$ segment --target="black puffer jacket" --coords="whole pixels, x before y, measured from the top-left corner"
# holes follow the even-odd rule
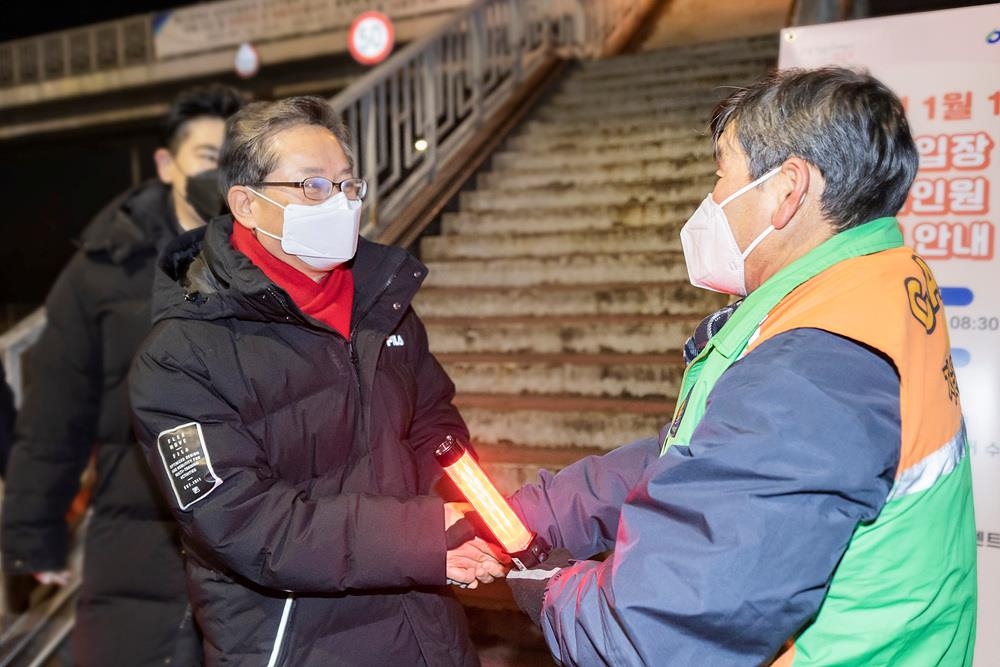
[[[151,465],[180,522],[188,552],[189,586],[196,617],[205,635],[208,664],[301,666],[477,665],[461,607],[446,590],[443,503],[429,491],[439,472],[431,452],[446,434],[468,435],[463,421],[451,402],[455,387],[428,349],[425,328],[409,305],[424,276],[426,268],[402,250],[361,241],[353,266],[355,293],[350,340],[301,312],[287,295],[230,244],[233,220],[227,216],[180,238],[166,251],[154,301],[156,325],[136,360],[130,380],[137,430]]]
[[[15,574],[65,568],[69,535],[64,517],[79,486],[79,478],[96,444],[97,477],[92,496],[93,514],[86,537],[83,582],[73,639],[74,653],[82,666],[123,666],[158,665],[173,657],[187,603],[177,526],[159,493],[131,430],[126,378],[134,354],[150,327],[150,303],[157,253],[178,233],[168,187],[153,180],[119,197],[98,214],[82,235],[81,246],[57,280],[46,301],[47,325],[30,358],[28,390],[17,423],[17,437],[8,469],[0,537],[5,572]]]

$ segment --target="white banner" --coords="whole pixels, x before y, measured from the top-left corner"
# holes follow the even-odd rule
[[[153,20],[154,50],[158,59],[196,53],[208,52],[248,42],[263,41],[339,29],[346,30],[356,16],[368,10],[379,10],[394,20],[469,6],[470,0],[388,0],[372,2],[368,0],[226,0],[219,2],[212,2],[155,13]]]
[[[920,169],[900,218],[908,243],[930,262],[942,291],[971,446],[976,512],[979,565],[979,616],[975,665],[985,667],[1000,665],[1000,553],[1000,261],[995,250],[1000,197],[1000,4],[785,29],[782,33],[780,67],[813,67],[831,64],[863,66],[902,97],[920,154]]]

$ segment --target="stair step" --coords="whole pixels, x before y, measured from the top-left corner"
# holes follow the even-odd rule
[[[582,100],[603,96],[610,100],[621,100],[648,92],[663,91],[672,91],[676,96],[687,85],[689,92],[720,89],[723,97],[737,89],[744,87],[754,82],[776,66],[776,59],[772,61],[752,63],[737,70],[727,71],[710,65],[702,72],[695,72],[696,76],[691,76],[686,73],[673,73],[669,71],[649,71],[630,76],[617,76],[598,81],[574,79],[567,79],[553,96],[561,105],[568,99],[578,98]],[[725,79],[711,78],[712,74],[724,71],[728,74]]]
[[[663,227],[631,228],[597,232],[542,234],[526,236],[502,235],[470,235],[426,237],[421,242],[421,258],[427,262],[460,259],[493,259],[523,257],[545,257],[594,254],[667,251],[681,251],[679,236],[675,230]]]
[[[724,67],[704,63],[687,67],[670,68],[661,66],[650,67],[640,71],[633,71],[627,75],[604,78],[596,78],[581,72],[575,72],[565,78],[551,99],[560,102],[567,97],[577,96],[588,97],[601,93],[607,94],[614,91],[626,94],[641,92],[681,89],[686,86],[701,87],[730,83],[740,85],[753,80],[775,65],[776,57],[749,61],[738,66]],[[644,82],[642,87],[628,86],[635,79]]]
[[[560,131],[561,127],[553,125],[535,126],[539,128],[548,128],[547,131],[522,131],[507,140],[505,147],[508,151],[521,153],[532,152],[547,153],[627,146],[645,145],[651,143],[689,141],[699,138],[707,142],[707,126],[704,122],[703,113],[684,122],[673,120],[668,123],[660,122],[644,129],[636,128],[623,129],[617,127],[609,128],[604,132],[589,132],[584,134]]]
[[[717,98],[723,98],[729,95],[734,88],[749,84],[765,71],[759,67],[747,68],[746,74],[741,76],[726,72],[689,80],[663,82],[657,79],[639,87],[624,87],[612,86],[601,88],[592,85],[584,88],[563,90],[554,94],[546,104],[546,108],[571,111],[596,105],[609,112],[625,108],[629,104],[639,103],[650,104],[656,102],[667,104],[676,100],[688,99],[698,95],[712,94]]]
[[[601,455],[610,450],[592,447],[546,447],[542,446],[526,447],[509,444],[498,445],[473,439],[473,444],[482,466],[502,494],[509,495],[526,484],[534,484],[538,482],[538,473],[543,469],[554,473],[587,456]]]
[[[621,316],[538,318],[457,318],[425,320],[434,354],[462,353],[519,354],[670,354],[680,350],[702,318],[701,314],[695,316]]]
[[[728,301],[726,296],[693,287],[686,281],[668,283],[609,285],[548,285],[543,287],[449,288],[427,288],[420,291],[415,301],[417,312],[424,318],[485,317],[503,314],[515,317],[546,317],[597,315],[653,315],[657,316],[680,315],[703,316],[720,308]]]
[[[430,287],[518,287],[548,285],[591,285],[682,281],[688,277],[682,253],[655,252],[651,253],[615,253],[535,258],[486,259],[427,262],[429,274],[426,284]]]
[[[660,67],[680,68],[686,66],[703,66],[707,64],[720,68],[733,68],[743,62],[764,59],[777,59],[779,50],[779,42],[776,35],[771,35],[769,39],[758,42],[742,43],[738,41],[722,44],[691,45],[661,50],[647,51],[585,62],[576,74],[597,78],[606,75],[623,73],[628,74]]]
[[[540,108],[533,114],[533,118],[544,120],[556,120],[563,122],[585,121],[598,118],[605,119],[610,116],[644,114],[660,114],[669,109],[695,109],[706,108],[710,110],[719,102],[727,97],[732,91],[716,88],[707,88],[685,94],[670,95],[651,99],[624,97],[607,100],[605,104],[584,105],[565,108],[547,105]]]
[[[757,35],[736,37],[727,39],[714,40],[635,52],[616,56],[602,61],[594,61],[586,63],[588,67],[598,68],[609,62],[620,62],[643,63],[663,57],[682,56],[696,56],[700,59],[713,54],[734,52],[743,53],[756,49],[763,49],[767,48],[777,51],[779,43],[778,35],[772,32]]]
[[[660,111],[678,106],[684,108],[696,108],[699,102],[713,105],[730,95],[734,86],[746,82],[732,80],[718,83],[690,84],[655,91],[642,88],[619,92],[589,91],[587,95],[575,93],[556,98],[544,107],[536,117],[540,118],[553,117],[567,118],[592,117],[605,117],[610,114],[625,113],[643,110],[651,112]]]
[[[496,188],[528,188],[570,186],[580,187],[613,183],[624,184],[637,184],[653,180],[664,182],[671,180],[683,180],[713,178],[717,168],[716,164],[706,156],[688,159],[665,159],[634,161],[627,163],[604,164],[598,170],[588,164],[566,166],[555,171],[549,168],[538,169],[507,165],[478,176],[477,185],[485,189]]]
[[[622,205],[632,201],[639,202],[655,202],[663,204],[688,204],[692,211],[714,186],[715,177],[705,177],[700,179],[693,179],[688,183],[650,181],[645,183],[557,189],[551,188],[502,190],[496,189],[471,191],[460,194],[460,208],[464,211],[508,211],[533,216],[540,210],[585,206],[609,206]]]
[[[672,399],[628,399],[574,396],[570,395],[509,395],[461,393],[456,396],[455,403],[462,408],[498,411],[530,411],[548,414],[576,414],[582,412],[593,412],[616,413],[626,415],[661,415],[671,407]]]
[[[620,111],[610,115],[596,114],[576,117],[558,113],[546,114],[542,108],[532,116],[533,120],[561,125],[565,128],[572,128],[582,134],[592,130],[597,130],[609,126],[616,127],[622,124],[641,122],[654,123],[661,123],[667,122],[668,114],[675,114],[681,116],[690,116],[701,113],[706,125],[710,119],[711,112],[715,105],[710,101],[703,99],[686,101],[685,106],[676,104],[664,109],[640,109],[624,111]]]
[[[641,68],[629,67],[620,62],[613,62],[609,60],[590,63],[570,75],[562,88],[574,87],[578,89],[592,86],[596,88],[607,85],[615,86],[621,80],[628,79],[661,83],[671,82],[698,81],[714,74],[719,75],[728,73],[738,77],[754,69],[764,71],[774,67],[778,59],[778,50],[734,54],[722,57],[709,57],[686,59],[671,57],[661,57],[644,64]]]
[[[645,161],[666,160],[682,161],[687,163],[698,162],[710,164],[714,163],[714,147],[709,139],[696,136],[681,140],[653,142],[639,146],[618,146],[604,147],[598,146],[574,152],[563,152],[527,153],[515,151],[502,151],[495,154],[492,163],[496,169],[507,169],[560,170],[566,167],[596,167],[602,165],[627,165]]]
[[[681,354],[675,353],[668,355],[646,355],[639,357],[628,355],[519,355],[515,358],[507,355],[438,355],[438,359],[449,373],[460,394],[488,394],[496,396],[529,395],[562,395],[576,397],[658,400],[664,401],[678,393],[684,366]]]
[[[456,401],[475,441],[494,445],[513,444],[528,448],[592,448],[608,451],[624,444],[656,434],[669,419],[672,411],[672,404],[668,402],[651,403],[644,412],[626,410],[616,401],[601,408],[587,406],[574,410],[529,409],[527,401],[511,402],[492,400],[487,403],[496,407],[479,406],[475,401],[470,403],[465,396],[458,396]]]
[[[518,136],[545,137],[604,137],[618,137],[635,132],[662,131],[679,125],[704,130],[708,129],[711,118],[711,108],[696,107],[691,109],[668,111],[658,114],[635,114],[604,119],[600,118],[573,122],[550,120],[545,121],[535,120],[528,121],[519,132]]]
[[[444,214],[442,218],[442,233],[449,235],[469,233],[518,234],[537,234],[591,230],[605,230],[620,227],[668,226],[679,232],[681,226],[694,211],[697,205],[686,201],[671,203],[630,201],[623,204],[555,207],[534,211],[529,215],[512,215],[507,211],[470,211]]]

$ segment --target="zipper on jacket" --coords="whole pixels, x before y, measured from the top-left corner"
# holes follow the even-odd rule
[[[275,638],[273,648],[268,662],[266,667],[276,667],[286,632],[294,600],[294,595],[289,595],[285,601],[281,617]]]
[[[296,313],[294,309],[290,307],[281,294],[271,287],[266,288],[266,294],[270,295],[275,301],[287,314],[284,319],[287,321],[294,319],[299,322],[302,321],[300,316]]]
[[[352,320],[352,329],[363,321],[387,291],[396,279],[406,263],[405,256],[394,269],[392,273],[381,287],[373,296],[363,311],[359,311],[356,323]]]
[[[352,365],[354,377],[359,394],[359,401],[362,388],[360,362],[356,347],[354,343],[353,335],[346,340],[346,342],[351,364]]]

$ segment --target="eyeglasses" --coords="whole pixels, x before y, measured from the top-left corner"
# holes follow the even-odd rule
[[[343,192],[348,200],[358,201],[363,199],[367,191],[367,184],[364,179],[356,178],[351,178],[338,182],[319,176],[308,178],[298,182],[261,182],[247,185],[294,187],[301,188],[305,197],[310,200],[323,201],[331,197],[337,192]]]

